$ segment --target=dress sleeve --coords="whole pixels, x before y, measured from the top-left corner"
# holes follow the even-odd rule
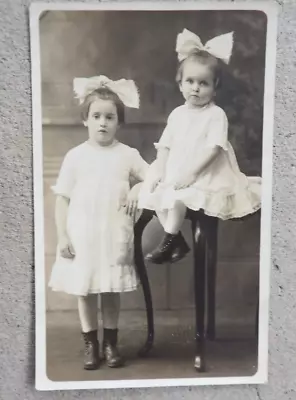
[[[76,164],[72,153],[70,150],[66,155],[62,163],[62,165],[55,185],[51,187],[53,191],[56,195],[60,195],[66,197],[70,199],[71,197],[71,193],[75,184],[76,174]]]
[[[221,108],[217,108],[210,121],[206,139],[206,146],[213,147],[218,146],[222,148],[227,152],[228,146],[228,121],[227,117],[225,113]]]
[[[148,164],[141,156],[138,150],[134,149],[133,150],[132,160],[131,171],[131,175],[136,179],[140,181],[144,181],[145,178],[148,170],[149,165]]]
[[[173,134],[173,125],[172,121],[173,117],[172,118],[173,113],[171,113],[168,118],[167,120],[167,124],[164,130],[160,139],[157,143],[154,143],[154,145],[157,150],[163,148],[171,149],[171,146]]]

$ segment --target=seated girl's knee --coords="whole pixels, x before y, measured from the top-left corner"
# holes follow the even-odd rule
[[[176,200],[175,203],[175,208],[181,210],[186,209],[186,205],[182,202],[184,201],[178,200]]]

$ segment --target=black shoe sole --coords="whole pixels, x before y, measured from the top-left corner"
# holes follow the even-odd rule
[[[145,257],[145,261],[151,262],[151,263],[159,265],[163,264],[170,263],[170,260],[169,259],[164,261],[162,260],[161,262],[153,260],[154,259],[148,258]]]
[[[181,260],[186,257],[186,255],[190,252],[190,248],[186,249],[179,257],[173,258],[175,259],[169,258],[168,260],[162,261],[161,262],[153,260],[153,258],[147,257],[145,257],[145,261],[146,261],[159,265],[169,263],[175,263]]]
[[[185,258],[190,251],[190,249],[189,249],[180,256],[170,260],[170,261],[172,264],[177,262]]]
[[[107,366],[110,368],[119,368],[124,367],[125,363],[126,362],[122,362],[118,364],[108,364],[107,362]]]
[[[89,366],[85,365],[84,367],[84,370],[88,370],[88,371],[92,370],[96,370],[99,369],[99,364],[95,365],[91,365]]]
[[[126,362],[125,359],[122,358],[120,362],[117,364],[112,364],[108,363],[106,356],[103,354],[100,358],[101,361],[105,363],[106,363],[106,365],[110,368],[119,368],[124,366]]]

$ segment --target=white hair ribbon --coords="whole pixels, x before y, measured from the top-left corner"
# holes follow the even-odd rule
[[[73,88],[77,98],[79,99],[80,104],[84,102],[85,98],[94,91],[101,88],[106,88],[115,93],[119,98],[125,106],[133,108],[139,108],[140,99],[139,98],[139,93],[138,89],[133,80],[119,79],[121,80],[113,81],[105,76],[101,75],[88,78],[74,78],[73,84]]]
[[[178,59],[180,62],[196,51],[205,51],[217,58],[221,59],[224,63],[228,64],[232,53],[233,43],[233,32],[232,32],[218,36],[210,40],[204,45],[202,43],[199,37],[193,33],[186,29],[184,29],[182,33],[178,34],[177,38],[176,47],[176,51],[178,54]]]

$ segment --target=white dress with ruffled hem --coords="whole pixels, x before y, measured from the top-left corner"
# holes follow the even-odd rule
[[[169,116],[167,125],[159,141],[154,145],[157,149],[162,147],[169,149],[164,181],[151,193],[149,189],[149,182],[153,176],[153,163],[150,168],[146,181],[139,195],[139,207],[154,210],[165,210],[173,208],[176,201],[181,200],[188,208],[196,211],[201,209],[207,215],[217,217],[224,220],[235,218],[241,218],[257,211],[261,206],[261,177],[248,177],[240,171],[234,151],[228,139],[228,121],[225,112],[213,102],[202,108],[191,108],[186,104],[176,108]],[[207,149],[219,146],[221,150],[211,164],[207,167],[196,177],[196,181],[189,187],[174,191],[173,184],[176,178],[180,176],[180,172],[192,171],[199,158]]]
[[[126,215],[124,210],[120,205],[124,203],[130,188],[130,180],[132,176],[141,181],[144,180],[148,165],[141,157],[137,150],[118,142],[106,147],[94,147],[86,142],[69,151],[64,159],[57,182],[53,189],[56,194],[64,196],[70,199],[67,218],[67,231],[75,252],[75,259],[67,259],[60,256],[59,248],[57,248],[56,258],[50,278],[49,285],[53,290],[75,295],[86,295],[92,293],[131,291],[137,289],[139,283],[134,264],[133,234],[134,220]]]

